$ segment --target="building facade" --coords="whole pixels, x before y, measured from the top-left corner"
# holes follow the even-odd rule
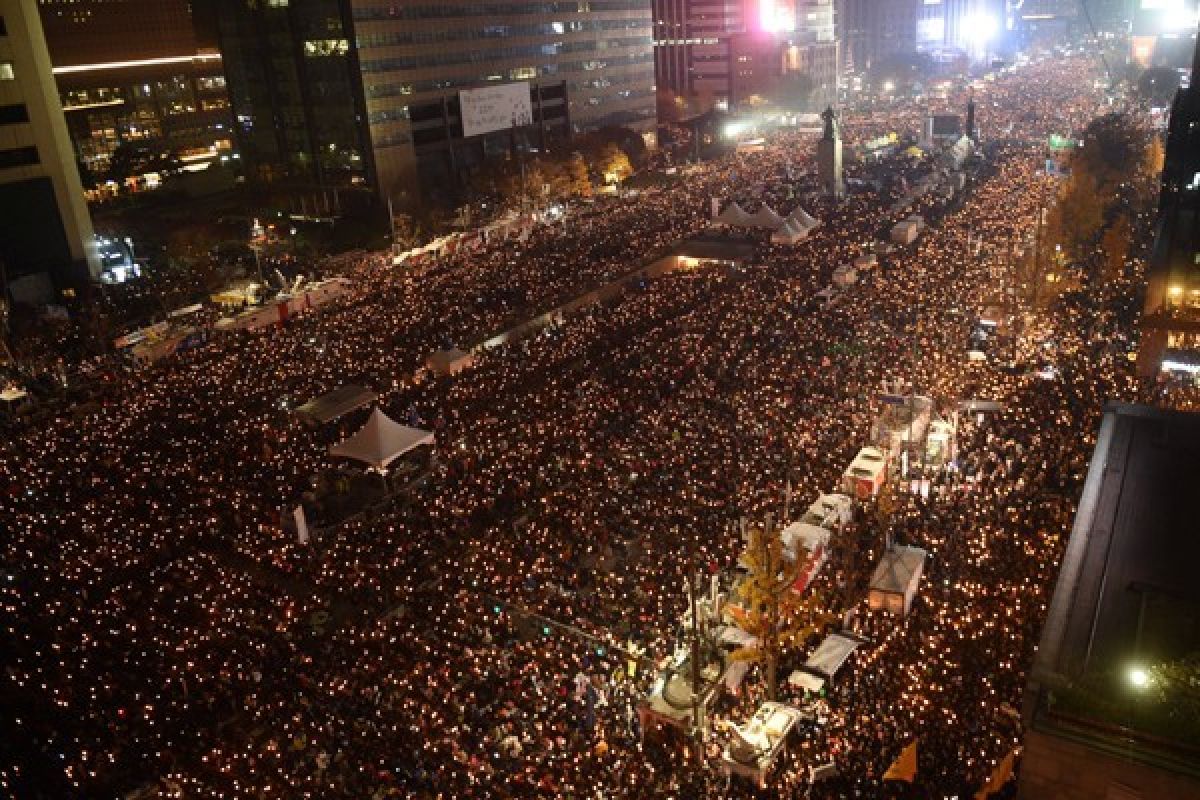
[[[153,178],[147,179],[155,156],[167,152],[188,163],[209,162],[231,147],[231,121],[220,55],[198,47],[188,0],[39,0],[38,6],[67,123],[82,172],[100,191],[153,186]]]
[[[1200,375],[1200,89],[1193,79],[1189,87],[1178,91],[1171,110],[1154,243],[1147,275],[1147,290],[1143,313],[1138,367],[1140,374],[1149,377],[1164,369]],[[1200,74],[1200,46],[1194,45],[1193,75]]]
[[[917,48],[917,15],[919,0],[841,0],[838,10],[838,22],[843,66],[853,71],[865,71],[881,60],[891,56],[913,54]]]
[[[1012,18],[1007,0],[923,0],[917,10],[916,40],[918,50],[936,56],[963,55],[975,61],[986,60],[1005,40]]]
[[[656,0],[654,20],[656,79],[662,103],[673,103],[692,112],[704,112],[713,107],[731,110],[771,91],[788,72],[804,72],[812,78],[821,102],[836,93],[838,44],[836,35],[834,0],[784,0],[775,3],[758,0]]]
[[[13,300],[35,303],[48,302],[54,295],[73,290],[99,274],[100,266],[91,223],[52,73],[50,60],[35,0],[0,0],[0,209],[0,257],[4,288]]]
[[[577,134],[617,124],[650,133],[655,122],[650,0],[536,3],[522,1],[398,4],[389,0],[270,0],[250,6],[242,0],[218,0],[218,30],[240,147],[259,175],[323,187],[363,186],[384,199],[406,200],[458,182],[485,158],[514,148],[542,149]],[[530,120],[513,120],[505,129],[466,135],[459,92],[523,82],[530,92]]]

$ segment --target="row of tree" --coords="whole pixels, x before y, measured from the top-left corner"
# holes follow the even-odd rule
[[[1153,206],[1164,157],[1162,139],[1139,118],[1125,111],[1098,117],[1089,124],[1068,160],[1069,174],[1060,184],[1044,216],[1035,247],[1020,260],[1018,281],[1027,307],[1046,306],[1062,290],[1078,286],[1081,279],[1100,284],[1121,277],[1127,265],[1138,217]]]

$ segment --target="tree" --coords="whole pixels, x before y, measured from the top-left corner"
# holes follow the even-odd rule
[[[1176,70],[1164,67],[1153,67],[1145,70],[1137,79],[1137,92],[1140,97],[1150,104],[1157,106],[1164,106],[1169,104],[1180,86],[1180,75]]]
[[[1048,234],[1042,239],[1045,254],[1049,257],[1043,260],[1052,267],[1060,249],[1071,259],[1082,259],[1093,247],[1102,227],[1106,209],[1104,204],[1101,183],[1087,170],[1073,172],[1061,187],[1057,202],[1050,210],[1047,223]]]
[[[565,163],[565,172],[568,183],[568,193],[572,196],[588,197],[593,193],[587,165],[582,155],[578,152],[573,152]]]
[[[1130,114],[1122,112],[1114,112],[1093,119],[1085,129],[1082,138],[1082,147],[1075,151],[1071,161],[1072,173],[1085,173],[1097,182],[1099,190],[1134,178],[1138,169],[1145,163],[1145,155],[1152,137],[1148,128]]]
[[[598,170],[604,177],[606,182],[619,182],[632,175],[633,168],[628,155],[615,144],[610,143],[600,151],[598,159]],[[615,181],[611,179],[615,177]]]
[[[1100,247],[1104,255],[1104,264],[1103,279],[1107,282],[1120,278],[1124,271],[1125,262],[1129,252],[1130,239],[1132,234],[1131,226],[1128,217],[1121,213],[1105,231],[1101,239]]]
[[[785,650],[800,645],[824,624],[826,615],[819,611],[815,594],[802,595],[793,588],[798,577],[807,566],[809,553],[800,548],[794,561],[785,554],[780,530],[769,517],[765,525],[752,528],[743,559],[750,573],[738,590],[743,605],[731,607],[730,611],[739,627],[758,639],[754,646],[741,648],[734,653],[734,658],[763,664],[766,668],[769,700],[776,700],[778,688],[777,670],[780,657]]]
[[[656,94],[657,117],[660,124],[672,124],[677,123],[682,119],[686,101],[683,97],[673,92],[669,88],[662,86],[657,89]]]
[[[1149,677],[1149,685],[1153,688],[1156,699],[1170,710],[1166,712],[1172,719],[1171,728],[1186,726],[1194,733],[1200,719],[1200,652],[1194,652],[1176,660],[1153,666],[1147,670]]]

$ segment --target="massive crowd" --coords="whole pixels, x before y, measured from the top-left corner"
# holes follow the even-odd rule
[[[971,396],[1002,401],[1003,413],[961,419],[957,469],[934,475],[928,496],[903,494],[886,527],[895,539],[932,553],[914,612],[902,620],[865,607],[866,581],[884,546],[884,523],[867,509],[842,533],[813,591],[868,639],[822,700],[826,719],[785,756],[773,785],[817,797],[883,797],[882,772],[910,739],[921,742],[917,784],[928,797],[972,794],[1021,736],[1014,716],[1104,400],[1135,396],[1118,297],[1069,295],[1027,327],[1025,362],[1054,361],[1055,378],[968,361],[963,354],[969,316],[995,299],[994,274],[1052,190],[1033,140],[1081,127],[1097,110],[1088,63],[1037,63],[977,91],[988,149],[968,191],[949,204],[928,196],[914,206],[932,225],[914,246],[894,251],[828,308],[810,303],[836,266],[865,252],[887,231],[905,185],[931,167],[903,153],[848,168],[859,182],[841,205],[816,195],[811,137],[779,133],[766,150],[709,163],[676,187],[598,202],[525,239],[399,268],[369,257],[350,271],[352,295],[267,332],[228,334],[140,373],[108,373],[89,406],[11,428],[0,446],[0,581],[7,659],[0,694],[13,719],[0,751],[0,792],[19,797],[108,797],[135,786],[161,797],[731,797],[755,791],[718,773],[718,731],[699,766],[686,749],[640,730],[635,709],[654,675],[624,650],[632,643],[652,662],[670,650],[684,606],[683,581],[691,564],[720,573],[738,556],[737,519],[782,513],[786,485],[807,500],[830,488],[868,434],[886,382],[913,384],[948,411]],[[363,411],[314,431],[289,414],[296,404],[350,381],[373,386],[389,414],[437,432],[433,471],[371,512],[320,530],[304,545],[283,523],[331,464],[326,448],[363,421]],[[571,314],[534,336],[481,352],[470,371],[439,378],[421,367],[431,349],[472,344],[522,318],[633,271],[647,255],[705,227],[712,196],[786,210],[800,202],[825,223],[799,246],[772,245],[758,233],[747,264],[678,270]],[[844,119],[848,142],[919,126],[920,108]],[[754,671],[737,694],[721,698],[717,725],[747,718],[764,693]],[[831,761],[839,775],[809,788],[807,766]]]

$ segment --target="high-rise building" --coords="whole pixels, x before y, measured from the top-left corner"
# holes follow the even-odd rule
[[[1009,17],[1008,4],[1003,0],[923,0],[918,8],[916,36],[918,50],[935,54],[963,54],[975,60],[983,60],[999,46],[1004,39]]]
[[[917,8],[921,0],[840,0],[838,11],[838,24],[843,66],[864,71],[888,56],[916,53]]]
[[[248,4],[242,0],[217,0],[218,31],[241,153],[259,176],[324,189],[359,186],[371,189],[381,198],[411,198],[457,184],[485,159],[518,148],[542,149],[580,133],[620,124],[648,134],[656,124],[650,0],[552,3],[519,2],[398,4],[392,0],[278,0]]]
[[[1162,369],[1200,374],[1200,87],[1195,84],[1200,71],[1200,44],[1195,43],[1191,85],[1178,91],[1171,110],[1154,243],[1147,275],[1148,285],[1143,313],[1138,367],[1141,375],[1154,376]]]
[[[78,161],[103,192],[127,181],[134,189],[153,184],[149,162],[160,153],[171,153],[189,163],[205,162],[231,146],[231,121],[220,57],[214,50],[201,50],[197,44],[188,0],[37,0],[57,84]]]
[[[56,293],[69,292],[99,274],[100,268],[92,227],[51,69],[51,64],[35,0],[0,0],[0,210],[0,274],[12,299],[34,303],[47,302]]]
[[[807,72],[817,89],[817,102],[825,102],[836,93],[837,53],[834,0],[654,0],[656,78],[661,100],[703,111],[708,107],[733,108],[770,91],[786,73]]]

